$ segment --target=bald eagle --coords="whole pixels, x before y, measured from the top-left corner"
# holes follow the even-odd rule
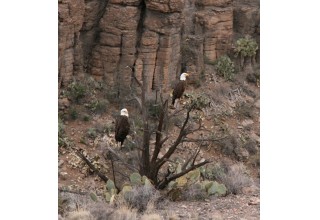
[[[118,142],[116,143],[121,142],[120,148],[121,146],[122,148],[123,143],[126,138],[126,137],[129,133],[130,129],[130,124],[128,118],[128,110],[125,108],[120,111],[120,116],[117,117],[115,124],[115,140]]]
[[[186,76],[190,75],[187,73],[182,73],[180,76],[180,81],[175,85],[172,96],[172,105],[174,106],[175,101],[176,99],[180,99],[182,96],[185,90],[186,86]]]

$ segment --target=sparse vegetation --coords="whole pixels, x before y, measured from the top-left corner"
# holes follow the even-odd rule
[[[69,98],[71,100],[76,103],[79,103],[81,99],[85,97],[87,92],[86,88],[84,84],[80,82],[76,82],[76,81],[69,84],[67,91],[67,95]]]
[[[132,187],[132,190],[124,192],[123,194],[120,194],[120,198],[118,198],[118,201],[122,201],[127,207],[135,208],[136,209],[140,212],[146,211],[148,207],[153,206],[154,206],[155,202],[159,199],[160,195],[158,191],[151,185],[138,185]]]
[[[104,94],[104,98],[106,98],[111,104],[118,103],[119,101],[119,93],[117,89],[115,88],[109,88],[105,90]]]
[[[144,214],[141,218],[141,220],[162,220],[161,216],[157,214]]]
[[[63,136],[64,134],[64,126],[63,122],[59,117],[58,119],[58,134],[59,138]]]
[[[87,137],[89,137],[91,139],[95,139],[97,136],[98,135],[97,130],[96,128],[89,128],[86,133]]]
[[[258,49],[258,45],[256,41],[253,39],[249,37],[244,37],[246,38],[241,38],[236,41],[235,53],[237,57],[239,55],[243,57],[251,57],[255,56]]]
[[[78,117],[78,113],[76,109],[77,108],[71,108],[69,111],[69,115],[72,120],[76,120]]]
[[[160,114],[161,109],[161,105],[160,104],[156,104],[152,102],[149,102],[148,105],[148,114],[153,118],[158,118]]]
[[[237,103],[235,109],[235,111],[240,118],[253,118],[254,116],[254,112],[251,104],[246,103],[244,102],[240,102],[242,103]]]
[[[111,216],[111,220],[137,220],[137,214],[136,210],[128,208],[129,207],[123,206],[116,210]]]
[[[185,200],[189,201],[194,200],[198,200],[202,201],[208,197],[209,196],[205,189],[200,185],[202,184],[191,184],[191,185],[186,187],[182,192],[182,199]]]
[[[95,218],[90,214],[91,213],[85,210],[80,210],[78,211],[70,212],[66,218],[66,220],[95,220]]]
[[[204,109],[205,108],[209,106],[210,102],[210,98],[204,93],[198,94],[192,93],[188,93],[184,95],[189,98],[188,102],[187,102],[186,106],[190,106],[194,105],[194,108],[198,110]]]
[[[230,193],[237,194],[241,193],[242,188],[244,187],[251,186],[252,184],[252,180],[250,177],[246,168],[242,163],[238,164],[231,165],[231,166],[221,163],[216,163],[215,165],[211,166],[207,166],[205,174],[206,178],[216,180],[224,184],[227,188]]]
[[[70,145],[68,138],[65,135],[65,125],[64,125],[62,120],[59,117],[58,122],[58,146],[61,147],[66,147]]]
[[[106,100],[102,100],[94,99],[96,100],[92,100],[90,104],[88,106],[91,111],[92,112],[98,114],[104,113],[106,111],[108,103]]]
[[[223,77],[227,80],[232,80],[234,76],[235,72],[234,65],[230,58],[226,55],[222,55],[224,56],[220,56],[214,63],[214,65],[218,74],[219,75]]]
[[[88,115],[83,115],[83,121],[87,121],[86,122],[90,120],[90,116]]]
[[[236,57],[240,56],[240,67],[244,68],[243,67],[249,63],[252,68],[251,64],[255,64],[255,60],[256,54],[258,50],[258,45],[256,41],[248,36],[246,36],[246,37],[238,39],[236,42],[235,49],[234,48],[235,53],[235,57]]]

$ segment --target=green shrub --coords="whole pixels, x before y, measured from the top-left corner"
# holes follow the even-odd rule
[[[233,79],[235,70],[234,69],[234,65],[230,58],[226,55],[224,55],[220,57],[214,62],[215,69],[216,68],[218,75],[222,76],[223,77],[227,80],[231,80]]]
[[[78,113],[76,109],[74,108],[73,108],[69,110],[69,115],[72,120],[74,120],[78,118]]]
[[[239,164],[229,165],[222,163],[215,163],[217,164],[207,166],[205,170],[204,178],[211,180],[216,180],[225,185],[229,192],[230,193],[237,194],[241,193],[242,188],[245,187],[249,186],[253,184],[253,180],[252,179],[249,175],[248,171],[245,166],[241,163]]]
[[[100,114],[106,111],[108,103],[106,100],[94,100],[89,104],[88,108],[89,106],[89,108],[93,113]]]
[[[83,117],[83,121],[87,121],[86,122],[90,120],[90,116],[88,115],[84,115]]]
[[[204,93],[197,94],[193,93],[188,93],[184,95],[189,98],[187,105],[188,106],[195,104],[195,109],[196,109],[200,110],[205,108],[209,106],[210,104],[210,98]]]
[[[86,86],[79,82],[72,82],[68,87],[67,96],[68,94],[69,99],[70,99],[78,104],[80,100],[86,96]]]
[[[235,50],[236,56],[240,55],[243,57],[251,57],[255,55],[258,49],[258,45],[256,41],[255,40],[248,37],[244,37],[246,38],[241,38],[236,41],[236,46]]]
[[[90,128],[86,131],[88,132],[86,133],[89,138],[94,139],[96,138],[98,134],[97,133],[96,129],[94,128]]]

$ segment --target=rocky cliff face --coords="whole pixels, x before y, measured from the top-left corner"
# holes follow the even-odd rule
[[[112,88],[120,84],[123,88],[138,85],[142,80],[142,76],[146,76],[147,84],[147,93],[151,94],[155,90],[167,91],[180,73],[182,67],[188,66],[188,70],[193,73],[193,79],[197,78],[204,69],[205,62],[214,60],[222,54],[226,53],[230,49],[234,33],[255,35],[259,21],[259,0],[244,1],[254,3],[246,7],[232,0],[108,0],[59,0],[59,79],[62,86],[67,84],[75,77],[80,77],[85,74],[93,75],[97,80],[103,80]]]

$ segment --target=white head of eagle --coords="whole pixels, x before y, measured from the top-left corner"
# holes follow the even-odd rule
[[[182,73],[180,76],[180,80],[183,81],[187,80],[186,79],[186,76],[190,75],[187,73]]]
[[[124,108],[120,111],[120,115],[127,116],[128,118],[129,114],[128,116],[128,110],[125,108]]]

